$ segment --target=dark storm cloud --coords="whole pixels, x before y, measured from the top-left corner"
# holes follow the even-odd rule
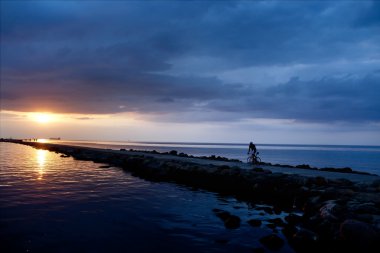
[[[329,76],[321,73],[321,78],[313,78],[308,80],[293,78],[274,85],[255,85],[248,80],[244,82],[226,82],[217,75],[225,71],[249,67],[264,67],[300,64],[323,64],[338,61],[352,62],[363,61],[379,63],[380,25],[378,15],[373,11],[379,9],[380,2],[314,2],[310,3],[262,1],[164,2],[97,2],[93,1],[59,2],[2,2],[1,21],[1,87],[2,109],[7,110],[30,111],[46,110],[58,112],[83,113],[113,113],[129,111],[143,113],[169,113],[174,120],[185,112],[195,115],[187,120],[205,120],[205,115],[196,117],[197,112],[208,112],[207,120],[221,120],[224,113],[226,119],[237,119],[254,117],[273,118],[287,118],[310,121],[379,121],[380,106],[375,94],[379,94],[380,75],[370,70],[358,77],[355,72],[344,73],[352,76]],[[202,71],[182,73],[197,68],[188,58],[212,59],[208,66],[212,74],[207,74],[208,68],[200,67]]]
[[[306,81],[302,81],[296,77],[289,80],[289,82],[272,87],[261,89],[253,89],[242,100],[230,100],[228,104],[219,101],[209,105],[220,111],[243,112],[249,111],[254,115],[258,117],[269,118],[295,119],[301,121],[333,122],[346,121],[380,121],[380,101],[378,97],[380,93],[380,75],[379,71],[375,71],[363,77],[352,77],[332,78],[326,77],[318,80]]]

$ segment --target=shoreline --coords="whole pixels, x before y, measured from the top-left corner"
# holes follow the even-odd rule
[[[191,157],[184,157],[167,154],[156,154],[133,151],[122,151],[47,143],[29,142],[14,140],[8,142],[26,145],[36,148],[61,153],[61,157],[73,157],[74,159],[91,161],[121,168],[141,178],[153,181],[165,181],[234,196],[239,199],[255,203],[269,203],[276,209],[292,212],[303,212],[302,216],[290,218],[286,223],[279,226],[291,245],[301,251],[306,246],[305,251],[316,250],[316,252],[332,248],[339,252],[343,249],[347,250],[355,248],[360,251],[377,252],[380,248],[379,244],[380,234],[380,176],[332,172],[260,165],[252,169],[252,165],[242,163],[225,161],[216,161]],[[351,178],[366,178],[366,180],[348,180]],[[336,178],[336,174],[340,174],[341,178]],[[293,170],[300,172],[295,174]]]

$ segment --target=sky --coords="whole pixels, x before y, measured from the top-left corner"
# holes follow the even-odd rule
[[[239,142],[305,144],[333,144],[380,145],[380,1],[171,1],[1,1],[1,90],[0,135],[4,138],[58,137],[70,139],[154,141]]]

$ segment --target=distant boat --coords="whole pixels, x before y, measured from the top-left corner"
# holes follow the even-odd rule
[[[60,140],[62,138],[58,137],[50,137],[49,140]]]

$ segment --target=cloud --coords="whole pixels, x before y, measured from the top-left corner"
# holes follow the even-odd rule
[[[380,24],[373,10],[379,8],[379,2],[318,2],[304,3],[268,1],[174,2],[110,2],[78,2],[36,2],[30,3],[2,2],[1,87],[2,109],[16,111],[52,111],[64,113],[107,114],[126,112],[138,112],[156,120],[189,121],[220,121],[243,120],[248,118],[291,119],[302,121],[326,122],[339,121],[355,122],[362,121],[379,121],[379,104],[378,99],[380,79],[378,73],[373,71],[379,68],[380,52]]]

